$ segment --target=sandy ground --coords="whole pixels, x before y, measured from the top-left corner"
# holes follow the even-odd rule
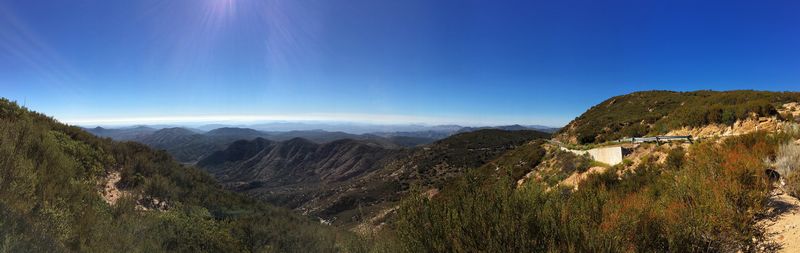
[[[108,176],[104,185],[104,190],[102,193],[103,199],[108,203],[112,205],[116,203],[118,199],[122,196],[122,192],[117,188],[116,184],[121,180],[121,176],[119,172],[113,172]]]
[[[762,222],[766,227],[767,237],[768,241],[767,244],[772,243],[775,245],[765,245],[764,252],[800,252],[800,200],[786,194],[776,194],[771,197],[769,202],[770,214],[768,218]]]

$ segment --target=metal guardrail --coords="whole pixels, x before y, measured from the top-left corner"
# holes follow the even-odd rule
[[[649,142],[657,142],[655,143],[674,141],[684,141],[693,142],[692,135],[688,136],[666,136],[644,137],[640,137],[624,138],[617,141],[618,142],[644,143]]]

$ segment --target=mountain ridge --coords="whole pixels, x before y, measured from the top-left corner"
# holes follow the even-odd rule
[[[339,224],[351,224],[359,222],[362,218],[351,218],[358,207],[363,213],[355,217],[374,215],[381,207],[397,201],[406,195],[412,184],[435,188],[443,186],[449,179],[457,177],[472,168],[477,168],[505,152],[532,140],[548,138],[549,134],[530,130],[518,131],[508,131],[496,129],[483,129],[472,132],[461,133],[425,146],[409,149],[390,149],[356,140],[346,139],[320,144],[297,138],[282,142],[272,142],[265,140],[237,141],[226,149],[212,154],[196,164],[216,176],[227,188],[239,191],[274,204],[288,207],[332,220]]]
[[[99,136],[109,137],[118,140],[138,141],[152,147],[165,150],[182,163],[193,164],[214,152],[223,149],[236,140],[251,140],[258,137],[278,141],[287,141],[293,138],[300,137],[319,143],[325,143],[345,139],[351,139],[378,146],[393,149],[409,148],[429,144],[456,134],[486,129],[531,130],[525,126],[517,125],[490,127],[464,127],[453,125],[434,126],[429,129],[443,129],[441,130],[428,130],[420,132],[380,132],[360,134],[353,134],[339,131],[311,130],[299,130],[283,132],[268,132],[247,128],[218,125],[223,127],[216,128],[206,132],[201,132],[183,127],[168,127],[160,129],[139,126],[134,128],[108,129],[100,127],[84,129],[89,132]],[[553,129],[544,129],[548,131]]]

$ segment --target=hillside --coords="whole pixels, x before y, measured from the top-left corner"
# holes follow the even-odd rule
[[[736,252],[793,252],[796,214],[793,205],[776,203],[775,199],[797,201],[800,177],[796,170],[800,164],[800,124],[793,123],[798,113],[795,93],[779,93],[735,91],[715,93],[642,92],[614,98],[594,107],[570,124],[573,132],[580,126],[587,127],[610,119],[635,122],[641,126],[677,126],[648,134],[660,134],[699,129],[721,129],[691,143],[625,144],[629,151],[620,165],[609,166],[560,150],[558,143],[532,142],[509,151],[464,176],[452,178],[439,192],[413,195],[398,208],[393,228],[401,237],[402,246],[415,251],[560,252],[684,252],[707,251]],[[650,102],[667,105],[667,110],[650,125],[637,114],[655,112]],[[727,130],[719,126],[731,123],[712,120],[717,112],[729,115],[738,110],[746,112],[746,117],[736,118]],[[694,104],[706,117],[692,118],[682,114],[687,109],[680,105]],[[777,182],[764,173],[769,168],[779,171],[781,179]],[[571,129],[564,129],[558,139],[569,140]]]
[[[256,202],[224,190],[209,176],[197,169],[178,164],[166,154],[132,142],[116,142],[95,137],[76,127],[66,126],[44,115],[29,111],[3,98],[0,107],[0,182],[0,249],[13,252],[195,252],[203,251],[224,252],[258,251],[301,252],[333,251],[344,246],[337,240],[347,238],[346,234],[285,210]],[[122,197],[112,201],[102,199],[107,195],[107,181],[115,175],[119,176],[110,187],[118,189]]]
[[[86,131],[98,136],[102,137],[106,137],[121,141],[135,140],[151,134],[158,130],[153,128],[144,126],[140,126],[128,128],[110,129],[97,126],[99,127],[85,129]]]
[[[340,140],[323,144],[318,144],[301,138],[297,138],[282,142],[275,142],[260,138],[250,141],[236,141],[223,151],[216,152],[199,162],[198,166],[205,168],[222,181],[261,181],[264,187],[271,187],[299,183],[318,184],[323,181],[338,182],[368,172],[372,169],[379,167],[378,161],[388,157],[393,151],[388,149],[349,139]]]
[[[342,140],[321,144],[298,138],[283,142],[276,142],[263,139],[236,142],[223,151],[216,152],[199,162],[198,166],[209,171],[228,187],[276,204],[293,208],[343,224],[352,225],[390,206],[404,197],[412,186],[430,188],[442,187],[448,180],[459,176],[471,168],[477,168],[505,152],[534,139],[548,138],[549,134],[533,131],[480,130],[473,132],[459,134],[422,147],[408,150],[400,149],[388,149],[362,141]]]
[[[800,93],[790,92],[770,92],[742,90],[740,91],[697,91],[693,92],[647,91],[613,97],[591,108],[556,133],[556,138],[563,142],[577,144],[600,143],[617,140],[624,137],[638,137],[652,135],[666,134],[673,130],[714,125],[730,126],[746,120],[753,120],[757,123],[760,117],[774,117],[784,119],[788,117],[779,113],[784,104],[800,101]]]
[[[134,140],[156,149],[164,150],[171,155],[177,160],[183,163],[194,163],[212,153],[223,149],[235,141],[240,140],[249,140],[261,137],[267,137],[268,134],[250,129],[222,128],[203,133],[196,133],[184,128],[165,128],[148,135],[139,138]]]
[[[709,99],[718,99],[747,94],[768,97],[776,103],[775,113],[768,109],[751,113],[775,118],[784,123],[778,128],[761,128],[739,134],[700,139],[690,143],[661,143],[625,144],[632,151],[626,154],[622,163],[612,166],[591,161],[589,157],[562,151],[557,142],[532,141],[504,152],[480,167],[449,179],[434,192],[423,188],[410,195],[395,209],[394,219],[388,226],[398,235],[401,246],[411,252],[775,252],[793,252],[797,215],[794,204],[785,204],[775,200],[798,203],[796,197],[800,196],[800,124],[793,122],[782,104],[793,100],[794,93],[778,93],[775,98],[767,95],[771,93],[730,92]],[[595,114],[598,107],[610,107],[631,97],[594,106],[582,119],[605,116]],[[643,100],[633,99],[642,103],[622,107],[631,112],[651,111]],[[645,92],[643,96],[665,97],[685,95],[673,92]],[[673,118],[680,114],[664,112],[670,120],[689,122]],[[780,179],[776,178],[773,170],[780,174]],[[685,110],[678,105],[674,111]],[[622,115],[608,115],[620,119]],[[702,128],[709,125],[695,125]]]
[[[455,132],[460,133],[470,132],[478,130],[489,129],[495,129],[511,131],[530,130],[541,131],[539,132],[553,133],[559,129],[545,126],[534,125],[530,126],[524,126],[516,124],[518,125],[497,126],[475,127],[464,127]]]
[[[210,136],[265,136],[266,134],[260,131],[255,130],[247,128],[242,128],[224,127],[220,128],[214,129],[205,133],[205,135]]]
[[[400,135],[396,136],[380,136],[372,134],[362,134],[358,135],[341,132],[333,132],[318,130],[277,132],[265,132],[247,128],[225,127],[217,128],[207,132],[197,132],[186,128],[178,127],[165,128],[157,130],[152,128],[141,127],[133,128],[107,129],[99,127],[85,130],[100,137],[107,137],[121,141],[136,141],[147,145],[153,148],[166,151],[181,163],[193,164],[214,152],[222,150],[232,143],[239,140],[252,140],[256,138],[262,138],[274,141],[286,141],[296,138],[302,138],[317,143],[327,143],[347,139],[357,140],[366,143],[392,149],[412,147],[431,143],[438,139],[430,137],[416,137]]]

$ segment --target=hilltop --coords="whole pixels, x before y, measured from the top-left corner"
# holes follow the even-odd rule
[[[800,92],[773,92],[742,90],[740,91],[697,91],[691,92],[651,91],[637,92],[610,98],[592,107],[556,133],[556,138],[566,143],[581,144],[600,143],[617,140],[624,137],[636,137],[667,134],[673,131],[684,129],[681,133],[700,133],[704,131],[690,131],[694,128],[714,126],[724,131],[728,126],[741,125],[749,120],[748,124],[755,125],[771,117],[778,121],[791,121],[795,118],[792,113],[786,113],[785,105],[800,101]]]

